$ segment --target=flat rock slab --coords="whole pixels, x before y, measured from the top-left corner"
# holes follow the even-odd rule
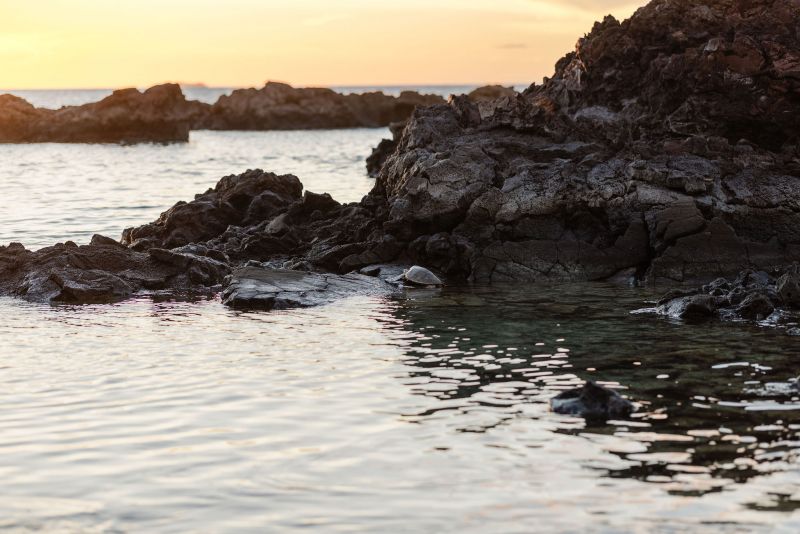
[[[396,288],[378,278],[354,273],[343,275],[327,274],[279,269],[269,269],[257,267],[244,267],[237,270],[227,278],[222,295],[223,303],[236,309],[249,309],[266,310],[316,306],[329,303],[342,298],[353,296],[385,296],[396,292]]]

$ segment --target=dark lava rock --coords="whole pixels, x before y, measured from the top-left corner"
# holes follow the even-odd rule
[[[698,289],[692,290],[683,289],[670,291],[660,300],[655,308],[640,311],[651,312],[675,318],[692,319],[719,317],[725,320],[758,321],[769,319],[768,324],[776,326],[784,325],[788,327],[787,333],[791,336],[796,328],[791,327],[800,317],[797,312],[792,284],[800,268],[797,263],[785,268],[774,271],[775,277],[765,272],[746,270],[731,279],[718,279]]]
[[[794,308],[800,308],[800,275],[796,272],[787,272],[779,278],[776,285],[776,289],[778,296],[783,304],[786,306]]]
[[[70,106],[55,110],[35,108],[23,100],[9,95],[0,95],[0,142],[42,142],[97,143],[180,142],[188,141],[191,124],[206,112],[206,104],[186,100],[178,84],[165,84],[150,88],[143,92],[136,89],[121,89],[99,102],[76,106]]]
[[[216,186],[189,203],[180,202],[162,214],[155,222],[136,228],[125,229],[122,242],[140,251],[149,248],[171,248],[207,240],[220,235],[231,225],[244,226],[257,224],[269,219],[301,199],[302,185],[294,175],[278,175],[257,170],[251,170],[241,175],[223,177]]]
[[[422,95],[412,91],[404,91],[397,97],[386,95],[381,92],[358,94],[341,94],[327,88],[295,88],[283,83],[268,82],[262,89],[241,89],[220,98],[212,107],[209,114],[196,126],[203,128],[218,130],[238,129],[243,130],[274,130],[373,127],[387,126],[394,122],[405,121],[417,107],[443,103],[443,99],[437,95]]]
[[[0,294],[10,295],[37,302],[86,303],[98,303],[111,302],[126,298],[140,290],[172,289],[176,290],[195,289],[209,287],[220,283],[229,270],[220,266],[215,270],[204,268],[202,276],[191,276],[190,266],[180,266],[157,261],[148,255],[125,248],[114,242],[80,246],[70,243],[60,244],[35,251],[29,251],[19,244],[0,247]]]
[[[745,319],[754,320],[759,320],[767,318],[775,309],[774,305],[770,299],[762,293],[755,292],[750,294],[735,308],[738,315]]]
[[[345,275],[324,274],[280,269],[267,269],[256,267],[245,267],[235,271],[225,282],[225,287],[222,294],[223,303],[235,308],[266,310],[316,306],[346,297],[360,295],[383,296],[391,294],[395,289],[376,277],[353,273]]]
[[[717,315],[717,301],[714,296],[702,295],[683,296],[670,299],[665,303],[660,305],[657,309],[657,313],[678,319],[691,320],[699,320],[711,318]]]
[[[451,98],[449,104],[417,109],[381,168],[373,196],[385,202],[389,214],[383,228],[408,248],[419,236],[445,233],[462,243],[447,259],[428,257],[424,250],[413,259],[446,272],[456,271],[476,281],[600,280],[633,270],[639,280],[661,284],[709,281],[748,268],[762,272],[800,259],[800,153],[797,124],[800,119],[800,46],[797,36],[800,14],[796,0],[654,0],[621,23],[609,16],[578,42],[577,49],[558,62],[554,76],[520,94],[508,94],[484,106],[464,96]]]
[[[589,381],[584,386],[563,392],[550,400],[551,409],[555,412],[560,414],[580,416],[589,419],[605,420],[629,417],[634,410],[634,405],[614,391]]]

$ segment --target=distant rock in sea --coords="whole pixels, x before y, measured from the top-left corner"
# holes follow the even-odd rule
[[[23,100],[9,95],[0,95],[0,142],[47,142],[102,143],[173,142],[188,141],[190,127],[205,111],[207,104],[186,100],[179,86],[175,84],[165,84],[153,87],[143,92],[133,89],[119,90],[99,102],[78,106],[70,106],[55,110],[35,108]]]
[[[321,129],[367,127],[384,127],[394,122],[407,120],[416,107],[445,103],[441,96],[435,95],[424,95],[411,91],[404,91],[397,97],[377,92],[358,94],[341,94],[326,88],[295,88],[283,83],[268,82],[262,89],[242,89],[234,91],[231,95],[223,96],[211,107],[210,113],[195,125],[199,129],[230,130],[266,130]]]

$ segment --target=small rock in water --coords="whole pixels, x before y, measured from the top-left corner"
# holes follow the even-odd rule
[[[794,328],[791,328],[786,331],[787,335],[800,337],[800,328],[796,327],[792,327]]]
[[[792,272],[788,272],[777,280],[776,290],[780,299],[785,305],[796,308],[800,307],[800,275]]]
[[[414,265],[403,274],[403,280],[410,284],[420,286],[442,286],[443,283],[437,276],[427,269]]]
[[[550,401],[551,408],[555,413],[580,416],[589,419],[600,419],[604,420],[627,417],[634,411],[634,405],[614,391],[598,385],[588,380],[582,387],[562,392]]]
[[[363,267],[359,272],[364,275],[369,276],[376,277],[380,275],[381,271],[381,267],[378,265],[373,265],[371,266]]]
[[[672,299],[663,304],[658,307],[658,312],[662,314],[675,318],[687,320],[700,320],[710,318],[716,315],[717,310],[716,301],[714,298],[708,295],[692,295]]]
[[[764,319],[774,312],[774,306],[768,297],[760,293],[751,293],[737,306],[737,311],[742,318],[753,320],[757,320]]]

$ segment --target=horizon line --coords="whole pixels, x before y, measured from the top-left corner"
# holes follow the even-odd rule
[[[79,87],[50,86],[40,87],[9,88],[0,87],[0,91],[95,91],[129,89],[145,89],[161,85],[173,83],[185,88],[186,87],[212,89],[239,89],[260,88],[269,83],[284,83],[295,88],[328,88],[332,89],[343,88],[400,88],[407,87],[411,88],[430,87],[462,87],[473,86],[480,87],[490,85],[498,85],[514,87],[524,86],[526,87],[539,82],[473,82],[457,83],[453,82],[443,83],[418,83],[354,84],[294,84],[287,82],[275,80],[267,80],[261,86],[235,85],[208,85],[196,82],[181,82],[167,81],[150,84],[140,85]]]

